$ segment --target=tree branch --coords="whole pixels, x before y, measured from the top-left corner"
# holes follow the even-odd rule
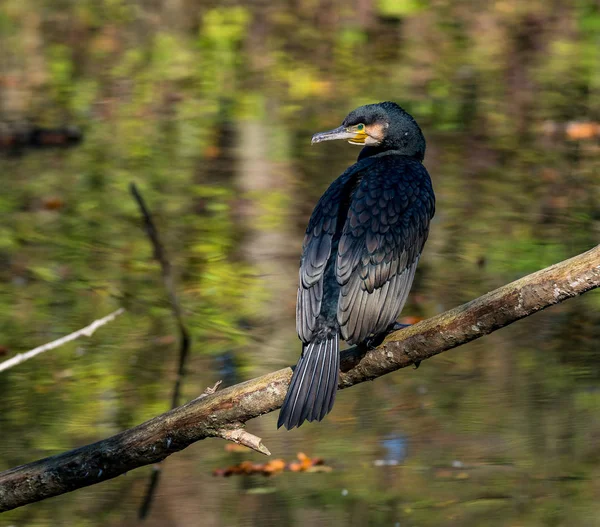
[[[291,368],[285,368],[195,400],[105,440],[68,452],[11,469],[0,474],[0,512],[113,478],[137,467],[155,463],[201,439],[231,435],[248,420],[275,410],[282,404],[292,373]],[[405,329],[390,334],[378,348],[366,353],[355,347],[342,353],[342,372],[340,376],[340,389],[378,377],[476,339],[548,307],[600,286],[600,245],[590,251],[522,278],[461,306]]]
[[[270,456],[271,453],[263,443],[261,438],[249,433],[242,428],[238,428],[234,429],[223,429],[218,436],[226,440],[234,442],[252,449],[260,453]]]
[[[110,322],[125,311],[122,307],[108,315],[100,319],[96,320],[89,325],[79,330],[58,339],[35,348],[27,352],[16,355],[0,364],[0,372],[1,372],[24,362],[44,352],[54,349],[63,345],[82,336],[91,337],[98,328]]]

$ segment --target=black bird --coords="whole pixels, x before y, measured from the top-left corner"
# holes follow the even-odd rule
[[[321,420],[332,409],[338,384],[340,338],[351,344],[364,343],[369,337],[383,334],[393,327],[407,299],[435,209],[435,198],[429,174],[422,164],[426,145],[422,132],[413,117],[392,101],[358,107],[347,116],[339,128],[312,136],[312,144],[342,138],[353,144],[364,145],[356,162],[334,181],[319,200],[311,216],[305,235],[299,273],[296,315],[297,332],[304,346],[279,416],[278,427],[285,426],[288,430],[307,421]]]

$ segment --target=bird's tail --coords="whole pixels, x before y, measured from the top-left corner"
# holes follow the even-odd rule
[[[333,406],[338,386],[338,376],[340,360],[339,351],[339,339],[338,334],[334,334],[323,340],[316,340],[303,346],[303,351],[300,359],[294,371],[290,385],[279,415],[278,427],[285,426],[288,430],[301,425],[305,420],[312,421],[316,420],[321,421],[326,414],[330,412]]]

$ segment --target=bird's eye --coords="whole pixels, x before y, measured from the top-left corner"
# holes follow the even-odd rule
[[[364,124],[358,124],[356,127],[357,130],[359,131],[363,131],[365,126]]]

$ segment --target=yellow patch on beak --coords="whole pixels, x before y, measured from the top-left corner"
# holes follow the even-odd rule
[[[385,129],[388,127],[383,123],[377,122],[369,125],[360,124],[347,128],[346,127],[346,132],[354,135],[347,139],[350,144],[361,145],[377,145],[381,143],[385,136]]]
[[[359,145],[364,144],[368,136],[368,135],[364,130],[356,133],[356,135],[352,138],[347,141],[351,144],[355,144]]]

